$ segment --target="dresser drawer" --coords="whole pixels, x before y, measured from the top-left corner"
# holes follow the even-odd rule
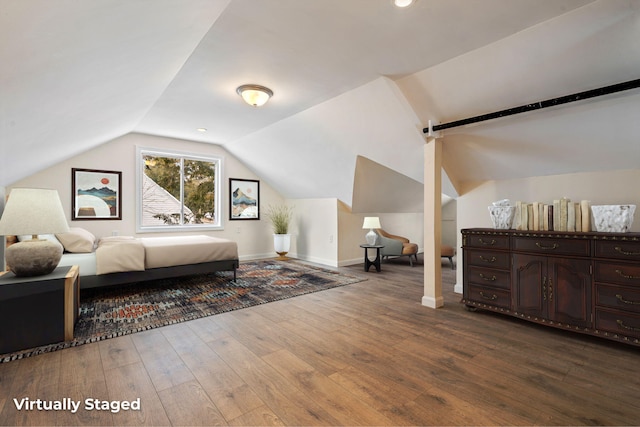
[[[466,257],[465,261],[470,265],[503,269],[510,269],[510,258],[509,253],[496,251],[474,250],[466,250]]]
[[[472,301],[505,308],[510,310],[511,300],[511,294],[509,291],[500,289],[495,289],[488,287],[478,286],[473,284],[469,286],[468,299]]]
[[[640,313],[640,287],[635,288],[620,286],[600,284],[596,284],[596,305],[603,307],[608,307],[616,309],[620,309],[633,312]]]
[[[622,241],[618,240],[612,241],[607,241],[597,240],[595,243],[595,257],[604,258],[614,258],[620,260],[640,260],[640,241]]]
[[[595,326],[597,330],[611,332],[626,336],[640,338],[640,315],[636,315],[631,313],[626,313],[619,311],[596,308]]]
[[[483,235],[469,234],[465,236],[466,238],[465,247],[472,247],[488,249],[509,249],[509,236],[505,235]]]
[[[472,266],[467,267],[467,282],[478,284],[484,286],[484,285],[501,288],[509,290],[511,287],[511,279],[510,270],[498,270]]]
[[[585,239],[574,239],[526,237],[514,237],[513,251],[518,251],[539,253],[549,255],[585,256],[590,256],[590,241]]]
[[[640,264],[637,263],[631,264],[616,263],[600,261],[595,262],[594,278],[596,282],[613,283],[631,286],[640,286]]]

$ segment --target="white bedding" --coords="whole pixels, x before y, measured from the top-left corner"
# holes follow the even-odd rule
[[[66,266],[79,265],[80,276],[90,276],[122,271],[140,271],[146,269],[193,264],[221,260],[238,259],[237,243],[229,240],[202,235],[195,236],[178,236],[137,238],[132,240],[139,241],[144,248],[144,254],[130,255],[132,238],[105,238],[103,244],[98,244],[98,250],[91,253],[64,253],[59,266]],[[117,242],[121,240],[126,247],[118,250]],[[112,258],[107,261],[97,259],[101,256],[108,256]],[[141,266],[141,255],[144,259],[144,266]]]
[[[91,253],[64,253],[58,266],[71,266],[75,265],[79,266],[79,270],[80,276],[91,276],[96,275],[96,256],[95,251]]]
[[[196,235],[194,236],[176,236],[160,237],[140,238],[145,249],[145,268],[155,268],[200,263],[219,260],[238,259],[237,243],[229,240],[203,235]]]
[[[121,237],[117,236],[100,239],[96,251],[96,270],[98,275],[111,273],[133,271],[145,271],[145,249],[140,239],[125,236]]]

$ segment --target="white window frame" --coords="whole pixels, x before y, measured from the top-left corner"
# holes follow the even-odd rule
[[[209,156],[167,149],[158,149],[136,146],[136,230],[138,233],[153,232],[180,232],[204,230],[224,230],[223,219],[222,202],[223,198],[221,181],[223,176],[223,157],[215,156]],[[206,161],[215,164],[215,180],[214,184],[215,198],[214,206],[215,212],[215,222],[211,224],[166,225],[158,226],[143,226],[142,222],[143,218],[143,197],[142,193],[143,189],[143,158],[147,155],[162,157],[170,157],[182,159],[201,161]]]

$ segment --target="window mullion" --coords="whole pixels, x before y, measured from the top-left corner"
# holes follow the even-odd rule
[[[184,216],[185,205],[184,196],[184,157],[180,158],[180,205],[180,225],[185,225]]]

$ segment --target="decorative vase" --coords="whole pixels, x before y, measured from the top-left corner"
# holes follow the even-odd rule
[[[509,229],[511,228],[515,213],[515,207],[511,206],[489,206],[488,208],[490,215],[491,220],[495,229]]]
[[[378,235],[377,234],[373,229],[370,229],[370,230],[366,235],[365,237],[368,245],[374,246],[376,243]]]
[[[636,205],[595,205],[590,207],[593,214],[595,230],[599,232],[618,232],[623,233],[629,231],[633,222]]]
[[[279,255],[278,260],[284,260],[288,259],[286,256],[290,249],[290,242],[291,234],[274,234],[274,246],[275,252]]]

